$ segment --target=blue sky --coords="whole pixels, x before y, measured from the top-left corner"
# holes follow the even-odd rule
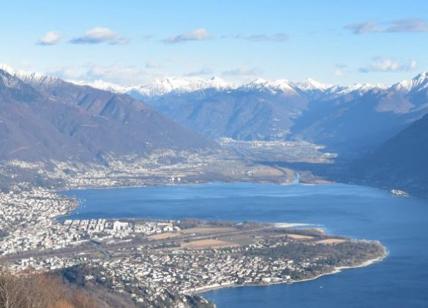
[[[123,84],[136,84],[167,76],[219,76],[230,81],[243,81],[256,78],[277,79],[282,78],[299,81],[309,77],[323,82],[349,84],[356,82],[385,83],[411,78],[420,72],[428,70],[428,1],[419,0],[407,1],[315,1],[247,1],[185,1],[101,1],[97,0],[85,1],[15,1],[3,1],[1,9],[0,34],[3,40],[0,50],[0,62],[21,69],[53,74],[70,79],[91,81],[97,79]]]

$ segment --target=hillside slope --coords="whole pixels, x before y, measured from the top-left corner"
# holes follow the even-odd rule
[[[361,160],[355,163],[352,170],[355,176],[360,180],[383,187],[392,188],[398,188],[421,194],[428,194],[428,114],[421,119],[413,123],[374,151]]]
[[[209,89],[187,93],[174,93],[152,98],[146,98],[147,102],[155,109],[185,126],[200,132],[211,138],[228,137],[241,140],[283,140],[287,138],[294,119],[307,104],[307,100],[293,91],[285,92],[278,90],[274,91],[263,88],[256,89],[252,88],[242,88],[233,90],[225,90]]]
[[[96,160],[106,154],[128,155],[133,154],[142,155],[156,149],[190,149],[195,150],[215,147],[214,143],[166,118],[142,103],[124,94],[118,94],[68,83],[58,79],[22,80],[4,71],[0,71],[0,159],[45,160],[49,159],[79,161]]]

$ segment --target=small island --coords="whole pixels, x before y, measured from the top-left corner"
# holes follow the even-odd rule
[[[77,205],[77,201],[63,197],[53,192],[41,189],[35,189],[29,192],[16,194],[0,194],[5,211],[1,227],[0,246],[0,263],[9,270],[21,275],[43,272],[56,273],[71,283],[81,286],[112,304],[161,307],[165,306],[204,307],[213,306],[200,294],[212,289],[251,285],[263,285],[298,282],[317,278],[323,275],[332,274],[344,269],[365,266],[381,260],[387,255],[386,249],[377,241],[357,240],[328,234],[318,228],[293,224],[186,220],[86,219],[64,219]]]

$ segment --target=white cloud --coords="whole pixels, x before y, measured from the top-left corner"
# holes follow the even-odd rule
[[[336,64],[334,74],[339,77],[340,77],[346,74],[348,69],[348,66],[344,64]]]
[[[352,33],[357,34],[363,34],[367,33],[380,32],[380,31],[379,27],[377,23],[370,21],[366,21],[368,22],[357,23],[346,25],[344,28],[351,31]]]
[[[190,72],[185,74],[184,76],[193,77],[193,76],[197,76],[212,75],[213,73],[213,71],[209,68],[202,68],[202,69],[195,71]]]
[[[400,19],[382,23],[380,22],[368,21],[359,23],[349,24],[344,27],[349,30],[355,34],[380,33],[401,33],[428,32],[428,21],[412,18],[414,19]]]
[[[185,33],[179,34],[168,38],[162,41],[166,42],[164,43],[172,44],[181,43],[191,41],[201,41],[206,40],[210,38],[210,36],[208,32],[205,28],[199,28],[187,33]]]
[[[98,80],[102,80],[106,82],[122,85],[134,85],[146,81],[146,78],[150,76],[146,71],[138,67],[134,66],[108,65],[106,66],[91,64],[82,66],[64,67],[49,72],[50,75],[57,76],[66,80],[83,82],[93,82]]]
[[[386,29],[387,32],[428,32],[428,22],[424,20],[418,19],[404,19],[400,20],[396,20],[390,23],[388,27]]]
[[[82,36],[74,38],[69,41],[73,44],[99,44],[104,43],[114,45],[124,44],[128,43],[128,39],[124,38],[119,34],[106,27],[96,27],[89,30]]]
[[[148,69],[158,69],[162,67],[159,63],[151,61],[147,61],[145,65],[145,68]]]
[[[368,66],[362,67],[358,70],[363,73],[376,72],[393,72],[410,71],[416,68],[416,60],[411,60],[407,62],[403,63],[393,59],[388,58],[376,57],[372,61]]]
[[[225,76],[259,76],[257,75],[261,74],[261,70],[256,68],[245,68],[239,67],[241,68],[235,68],[228,70],[222,72],[222,75]]]
[[[276,33],[274,34],[249,34],[245,35],[239,34],[231,36],[231,38],[238,39],[240,39],[255,42],[284,42],[288,40],[288,35],[285,33]]]
[[[37,44],[40,45],[45,46],[49,46],[58,44],[61,40],[61,35],[59,32],[51,31],[49,32],[48,32],[38,40]]]

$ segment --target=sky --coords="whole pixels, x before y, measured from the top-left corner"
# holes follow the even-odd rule
[[[358,1],[344,0],[338,1],[304,0],[300,1],[272,0],[233,1],[211,0],[149,1],[137,0],[107,1],[95,0],[87,1],[15,0],[1,1],[0,36],[3,41],[0,50],[0,62],[22,70],[35,71],[68,79],[86,81],[102,80],[123,85],[135,85],[170,76],[207,78],[215,76],[234,82],[243,82],[257,78],[299,81],[310,78],[323,82],[336,84],[371,83],[389,84],[405,79],[409,79],[428,69],[428,0],[401,1],[397,0]]]

